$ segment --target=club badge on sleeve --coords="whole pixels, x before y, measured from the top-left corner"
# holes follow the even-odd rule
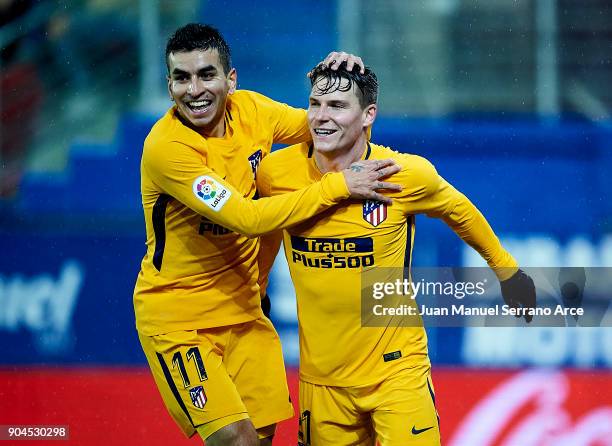
[[[210,176],[200,176],[193,182],[193,192],[195,196],[216,212],[220,211],[231,196],[231,192],[220,183]]]
[[[364,220],[371,224],[371,225],[375,227],[387,219],[387,204],[377,201],[369,200],[363,201],[363,216]]]

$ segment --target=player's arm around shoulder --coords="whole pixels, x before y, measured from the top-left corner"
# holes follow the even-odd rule
[[[294,225],[350,197],[370,199],[378,194],[374,191],[379,183],[375,179],[395,172],[396,166],[389,166],[389,162],[369,163],[357,172],[347,168],[341,172],[331,172],[324,175],[320,180],[292,192],[254,201],[245,198],[215,172],[204,164],[203,156],[194,148],[179,142],[170,142],[163,145],[155,145],[143,163],[143,170],[162,192],[176,199],[197,213],[233,231],[252,237]],[[279,182],[283,183],[290,178],[290,170],[286,169],[266,175],[267,169],[264,165],[263,177],[278,179],[284,173]]]

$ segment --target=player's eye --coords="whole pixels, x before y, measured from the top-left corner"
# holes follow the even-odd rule
[[[207,69],[207,70],[199,72],[199,77],[204,80],[209,80],[215,77],[217,72],[213,69]]]

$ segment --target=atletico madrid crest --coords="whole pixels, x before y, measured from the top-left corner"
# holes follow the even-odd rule
[[[206,395],[204,391],[202,386],[198,386],[189,390],[190,396],[194,406],[202,410],[207,401]]]
[[[363,218],[374,227],[378,226],[381,223],[386,220],[387,216],[387,204],[377,201],[370,200],[366,200],[363,204]]]
[[[256,176],[257,170],[262,159],[262,151],[263,150],[259,149],[248,157],[249,162],[253,173],[255,177]]]

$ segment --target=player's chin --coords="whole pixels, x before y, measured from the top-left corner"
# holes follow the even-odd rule
[[[330,152],[336,149],[337,145],[337,141],[332,139],[328,137],[327,138],[315,137],[313,141],[314,148],[319,152],[325,153],[326,152]]]
[[[208,116],[196,116],[190,115],[188,119],[192,126],[199,129],[205,129],[210,126],[211,120],[212,119]]]

